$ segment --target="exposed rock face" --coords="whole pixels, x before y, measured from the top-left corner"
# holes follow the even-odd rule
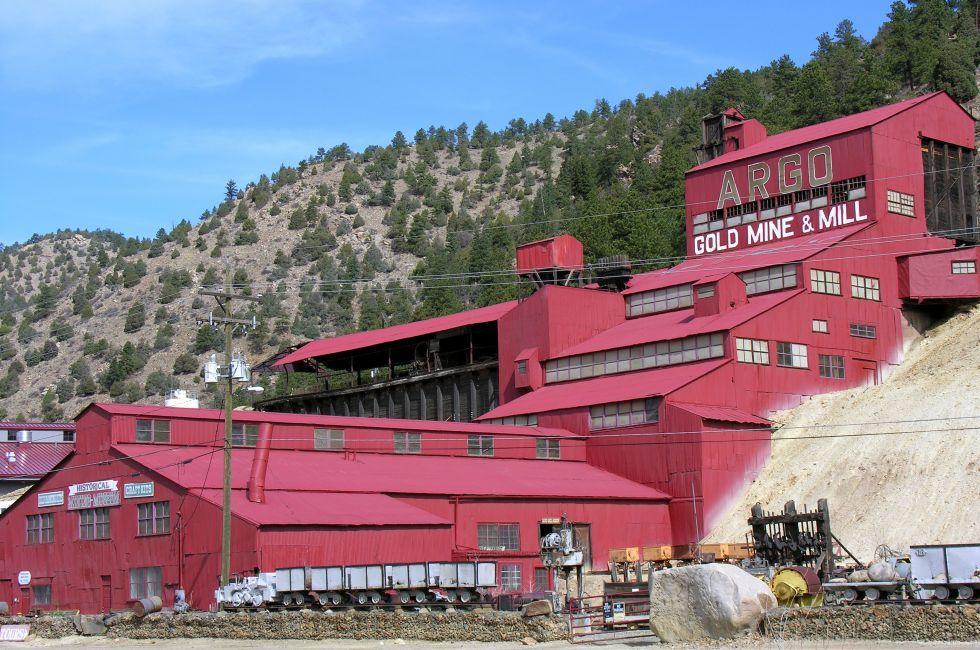
[[[735,566],[724,564],[705,564],[681,567],[654,572],[650,579],[650,614],[651,628],[663,642],[689,641],[730,638],[756,629],[765,612],[778,604],[767,584]]]

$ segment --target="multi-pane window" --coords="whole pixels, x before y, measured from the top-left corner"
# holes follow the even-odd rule
[[[519,524],[515,523],[480,523],[478,526],[478,548],[481,550],[520,550],[519,531]]]
[[[550,590],[550,571],[548,568],[540,567],[535,567],[533,577],[532,592],[544,592]]]
[[[777,365],[782,367],[799,368],[808,368],[808,359],[807,346],[802,344],[783,342],[777,342]]]
[[[791,264],[763,268],[738,274],[746,286],[746,294],[751,295],[793,287],[797,287],[797,274],[796,265]]]
[[[661,399],[657,397],[590,406],[590,429],[595,430],[624,427],[649,423],[655,423],[659,421],[659,408]]]
[[[898,214],[905,216],[914,217],[914,195],[907,194],[891,190],[887,190],[887,212]]]
[[[417,432],[394,432],[394,449],[395,453],[404,454],[417,454],[421,453],[421,433]]]
[[[521,360],[517,362],[517,372],[520,374],[527,374],[527,360]]]
[[[856,298],[876,301],[880,300],[879,280],[877,278],[855,275],[851,275],[851,289],[852,297]]]
[[[561,358],[547,361],[545,379],[546,383],[584,378],[696,361],[724,356],[724,335],[720,333],[713,333],[623,348]]]
[[[492,457],[494,454],[494,440],[493,436],[485,435],[470,435],[468,438],[468,444],[467,448],[469,456],[477,456]]]
[[[797,191],[793,193],[794,203],[794,211],[798,212],[828,205],[827,204],[827,187],[816,187]]]
[[[135,441],[140,442],[170,443],[170,420],[143,420],[137,419],[136,424]]]
[[[845,379],[844,362],[844,357],[837,355],[821,355],[818,355],[818,363],[819,373],[821,377],[835,379]]]
[[[736,357],[739,362],[765,365],[769,365],[769,354],[768,341],[744,338],[736,338]]]
[[[334,429],[314,428],[314,448],[320,450],[339,450],[344,448],[344,431],[340,429]]]
[[[137,600],[147,598],[154,596],[162,597],[162,567],[141,567],[130,569],[130,599]]]
[[[490,424],[505,425],[530,426],[537,426],[538,422],[536,414],[526,414],[500,418],[495,418],[488,421]]]
[[[258,434],[258,425],[252,424],[232,424],[232,445],[238,447],[252,447],[256,446]]]
[[[500,587],[503,592],[519,592],[522,590],[521,565],[517,564],[500,564]]]
[[[53,542],[54,535],[53,518],[53,513],[41,513],[43,514],[28,515],[26,532],[27,536],[27,544],[34,544],[49,543]]]
[[[170,501],[160,501],[156,502],[142,503],[138,505],[138,535],[146,535],[167,534],[170,530]]]
[[[108,508],[93,508],[79,511],[79,539],[84,540],[97,540],[110,538],[110,514]]]
[[[952,274],[976,274],[976,262],[972,260],[960,260],[951,262],[951,270]]]
[[[811,287],[812,293],[818,293],[834,295],[841,295],[840,276],[839,272],[817,269],[810,269]]]
[[[866,197],[866,180],[864,176],[861,176],[838,181],[831,184],[831,202],[836,204],[851,200],[862,198]]]
[[[876,339],[876,328],[874,325],[858,323],[852,323],[849,325],[850,335],[855,337],[872,339]]]
[[[35,585],[31,587],[31,605],[48,605],[52,604],[51,588],[51,584],[44,584],[42,585]]]
[[[560,440],[556,438],[538,438],[536,441],[536,457],[539,459],[560,459]]]
[[[692,306],[693,302],[692,295],[692,285],[686,284],[632,294],[627,297],[627,317],[633,317],[651,313],[657,313]]]
[[[828,321],[821,319],[812,319],[812,331],[816,333],[828,333]]]
[[[706,285],[698,286],[696,290],[697,296],[699,298],[707,298],[715,296],[715,290],[716,284],[712,283]]]

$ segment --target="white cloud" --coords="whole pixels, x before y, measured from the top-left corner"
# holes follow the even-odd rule
[[[321,3],[298,0],[247,0],[229,3],[216,0],[103,0],[96,2],[79,2],[75,0],[45,0],[41,2],[9,2],[0,6],[0,75],[10,83],[32,87],[81,86],[94,82],[174,82],[191,86],[217,86],[242,80],[260,63],[272,60],[321,56],[361,38],[366,29],[365,8],[359,0],[333,0]]]

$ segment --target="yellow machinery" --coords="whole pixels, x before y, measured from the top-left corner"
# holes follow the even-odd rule
[[[779,605],[786,607],[817,606],[823,605],[824,599],[824,593],[817,573],[807,567],[797,566],[790,566],[778,570],[769,581],[769,586],[776,597]]]

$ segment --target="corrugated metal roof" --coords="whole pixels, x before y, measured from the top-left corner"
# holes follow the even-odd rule
[[[547,427],[499,425],[479,422],[469,423],[446,421],[397,419],[365,417],[351,417],[236,410],[233,414],[233,421],[242,423],[267,422],[278,424],[295,424],[329,428],[357,427],[371,429],[449,433],[475,433],[529,437],[580,437],[564,429]],[[162,418],[181,418],[185,419],[223,421],[225,412],[217,409],[193,409],[158,406],[105,403],[91,403],[85,410],[96,408],[110,414]]]
[[[702,170],[765,154],[875,125],[934,97],[946,93],[940,91],[877,108],[806,127],[769,136],[756,144],[724,154],[691,169],[688,173]]]
[[[691,258],[673,267],[636,275],[630,281],[624,295],[671,286],[692,283],[708,276],[723,273],[738,272],[775,265],[799,262],[819,253],[868,227],[869,224],[859,224],[799,237],[778,243],[718,254]],[[856,239],[848,244],[861,245],[861,239]]]
[[[715,406],[676,402],[671,405],[680,408],[705,419],[748,424],[756,424],[762,426],[772,426],[770,421],[753,415],[741,410],[732,407],[722,406]]]
[[[753,296],[747,304],[731,311],[720,314],[696,317],[692,308],[632,318],[585,341],[562,351],[560,356],[565,357],[653,342],[682,338],[687,336],[728,330],[757,316],[801,293],[803,289],[796,289]]]
[[[517,301],[511,301],[486,307],[465,311],[441,317],[341,336],[311,341],[294,352],[276,361],[273,365],[281,366],[317,357],[341,353],[426,335],[476,324],[494,322],[517,305]]]
[[[37,431],[75,431],[75,423],[71,422],[67,423],[33,422],[8,422],[4,421],[0,423],[0,430],[11,430],[18,431],[22,430]]]
[[[556,410],[623,401],[667,394],[727,363],[731,359],[715,359],[698,362],[572,381],[548,385],[502,405],[483,415],[480,419],[486,419],[552,411]]]
[[[27,478],[37,478],[47,474],[74,451],[74,446],[69,443],[56,443],[34,442],[23,443],[9,442],[0,442],[0,479]]]
[[[346,526],[423,525],[451,525],[448,520],[383,494],[367,493],[319,492],[314,495],[306,492],[294,492],[275,490],[265,490],[266,503],[256,503],[248,500],[246,490],[233,490],[231,501],[232,512],[236,515],[258,525],[307,525]],[[222,491],[218,489],[205,489],[193,492],[220,507],[222,501]]]
[[[277,450],[270,452],[265,485],[266,491],[326,492],[518,497],[560,497],[580,499],[624,499],[661,500],[670,498],[663,493],[581,462],[384,454],[346,454],[339,452]],[[133,460],[188,488],[220,489],[223,472],[215,469],[200,447],[172,447]],[[255,451],[235,448],[232,452],[232,475],[234,489],[244,489]],[[145,454],[150,445],[122,444],[112,448],[127,456]]]

